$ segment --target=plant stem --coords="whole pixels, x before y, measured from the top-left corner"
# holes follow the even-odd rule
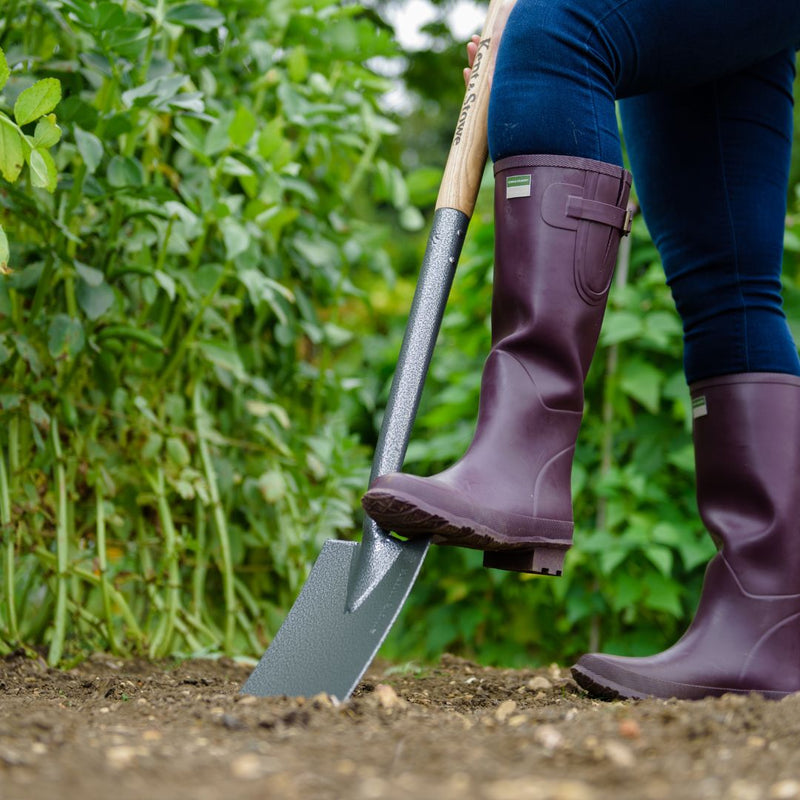
[[[225,605],[224,650],[228,655],[232,653],[237,610],[234,576],[230,541],[216,477],[208,446],[204,424],[205,413],[201,401],[201,381],[195,384],[193,395],[193,407],[198,445],[211,501],[212,511],[220,546],[224,601]]]
[[[193,609],[198,618],[202,619],[204,610],[205,583],[207,571],[207,532],[206,519],[201,502],[198,497],[195,502],[195,539],[196,555],[195,566],[192,577],[192,585]]]
[[[38,316],[46,297],[48,297],[54,272],[55,262],[54,256],[51,252],[47,257],[44,267],[37,283],[35,294],[26,321],[26,327],[30,329]]]
[[[5,591],[5,603],[8,621],[7,635],[12,642],[19,642],[19,634],[17,622],[15,588],[16,578],[15,573],[16,545],[15,538],[15,531],[12,527],[10,497],[4,452],[0,448],[0,521],[3,533],[5,562],[4,567]]]
[[[156,479],[148,478],[156,494],[159,518],[164,538],[165,552],[165,559],[167,567],[167,600],[165,604],[166,613],[162,615],[162,621],[151,644],[150,653],[153,657],[165,656],[170,652],[180,600],[180,576],[179,571],[177,537],[165,490],[165,478],[163,469],[158,467]]]
[[[237,614],[237,618],[241,627],[245,632],[250,647],[253,652],[258,653],[263,650],[263,645],[258,640],[251,624],[244,611],[240,610]]]
[[[69,551],[66,473],[59,439],[57,419],[51,416],[51,443],[54,460],[57,504],[56,519],[57,584],[56,591],[56,602],[53,633],[48,654],[48,663],[54,667],[61,661],[66,633]]]
[[[613,452],[614,434],[614,403],[615,379],[619,362],[619,344],[613,344],[608,349],[606,359],[602,418],[603,434],[601,444],[601,459],[600,472],[602,478],[611,470]],[[630,235],[621,240],[617,259],[615,280],[617,289],[622,291],[627,285],[630,265],[631,247]],[[600,616],[596,614],[591,617],[589,644],[589,652],[596,652],[600,647]],[[606,526],[608,507],[608,498],[600,497],[598,501],[595,523],[596,529],[601,530]],[[592,592],[599,593],[599,586],[595,580]]]
[[[100,578],[100,586],[103,605],[107,638],[110,650],[115,654],[119,653],[119,649],[114,632],[114,623],[110,593],[109,589],[106,535],[105,512],[103,492],[101,484],[102,478],[98,477],[95,489],[96,521],[96,540],[98,555],[98,562]]]
[[[179,343],[167,365],[156,383],[155,392],[159,391],[182,361],[186,351],[192,343],[201,324],[206,310],[211,304],[218,291],[222,286],[227,274],[227,270],[222,270],[217,280],[209,292],[203,299],[188,330]]]

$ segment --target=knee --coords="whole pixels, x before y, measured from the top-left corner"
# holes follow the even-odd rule
[[[607,46],[599,26],[610,0],[518,0],[510,16],[501,40],[494,76],[489,111],[489,142],[492,159],[527,152],[559,153],[616,161],[620,159],[616,119],[613,112],[614,88],[613,48]]]
[[[515,69],[536,70],[545,73],[550,70],[551,62],[557,65],[566,64],[580,36],[578,29],[580,0],[518,0],[512,11],[502,37],[500,52],[497,68],[500,72],[510,66]]]
[[[510,67],[537,71],[543,74],[557,74],[583,68],[587,57],[613,68],[618,49],[614,43],[615,34],[613,27],[607,28],[609,0],[518,0],[510,16],[501,41],[500,56],[497,68],[501,70]]]

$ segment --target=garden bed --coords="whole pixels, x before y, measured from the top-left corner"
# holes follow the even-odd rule
[[[486,668],[447,656],[435,667],[374,665],[350,702],[339,704],[324,696],[312,699],[256,698],[238,693],[250,668],[227,660],[158,664],[97,656],[66,672],[49,669],[43,661],[16,655],[0,661],[0,796],[3,800],[106,799],[329,798],[462,798],[558,800],[692,798],[743,800],[800,798],[800,694],[776,703],[739,695],[701,701],[596,702],[580,692],[565,669],[513,670]]]

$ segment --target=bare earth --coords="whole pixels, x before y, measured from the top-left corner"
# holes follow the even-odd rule
[[[66,673],[49,669],[42,661],[17,655],[0,661],[0,799],[5,800],[128,800],[218,800],[284,798],[434,798],[438,800],[560,800],[692,798],[735,800],[800,800],[800,694],[778,702],[731,696],[698,702],[673,701],[597,702],[584,697],[562,668],[530,671],[491,669],[446,656],[437,667],[401,670],[376,664],[351,701],[340,705],[323,696],[310,700],[249,697],[238,692],[250,669],[225,659],[171,665],[124,661],[99,656]]]

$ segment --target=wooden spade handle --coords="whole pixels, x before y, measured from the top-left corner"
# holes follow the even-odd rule
[[[472,68],[472,72],[462,105],[437,199],[436,208],[452,208],[460,211],[468,217],[472,216],[488,154],[487,139],[487,121],[491,79],[502,32],[515,0],[491,0],[480,43]]]

